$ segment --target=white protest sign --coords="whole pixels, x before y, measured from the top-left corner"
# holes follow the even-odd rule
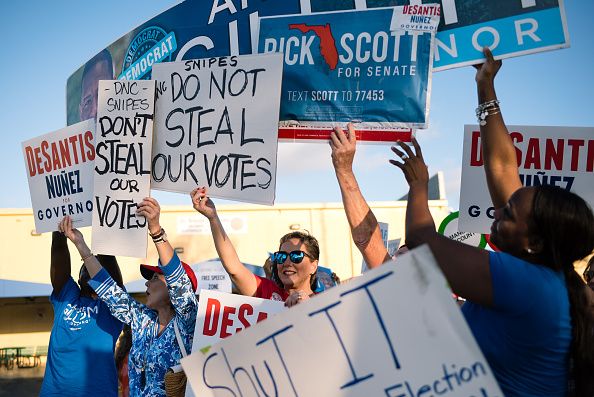
[[[451,292],[429,249],[426,245],[398,258],[398,265],[392,262],[372,270],[346,284],[338,286],[269,319],[222,341],[206,352],[196,351],[181,362],[195,395],[203,396],[260,396],[264,395],[291,396],[412,396],[448,394],[454,396],[503,396],[459,309],[451,297]]]
[[[229,275],[225,270],[220,260],[216,259],[214,260],[207,261],[192,265],[192,267],[196,274],[198,281],[197,295],[209,290],[215,290],[221,292],[231,293],[232,289],[232,283]]]
[[[286,310],[283,302],[206,290],[200,293],[200,303],[198,309],[193,341],[192,352],[197,352],[201,349],[217,343],[223,339],[263,320],[270,316]],[[196,396],[188,383],[186,390],[186,397]]]
[[[417,31],[436,32],[440,21],[441,9],[439,4],[412,4],[409,5],[394,7],[390,29],[391,31],[398,30],[410,30]]]
[[[94,193],[95,197],[92,230],[92,250],[96,253],[146,258],[147,240],[147,223],[144,217],[135,215],[138,205],[145,197],[150,196],[150,168],[153,128],[155,84],[152,80],[129,81],[122,80],[101,80],[98,89],[98,103]]]
[[[382,222],[378,222],[378,224],[382,238],[385,247],[388,248],[388,232],[389,224],[387,223]],[[368,266],[365,260],[363,258],[362,262],[361,273],[363,273],[369,270]]]
[[[273,205],[275,194],[276,164],[278,137],[278,123],[283,62],[280,54],[264,55],[234,56],[154,64],[152,77],[157,81],[155,136],[153,148],[152,170],[153,188],[168,191],[187,193],[198,186],[207,186],[210,196],[234,200]]]
[[[541,126],[508,126],[511,138],[514,143],[518,160],[520,178],[525,186],[554,185],[578,194],[592,206],[594,205],[594,128]],[[483,165],[479,125],[466,125],[464,132],[463,159],[461,181],[459,230],[466,232],[490,233],[490,227],[494,219],[494,211],[488,190]]]
[[[204,347],[216,344],[225,338],[234,334],[286,309],[283,302],[209,290],[200,292],[200,304],[198,310],[192,352]]]
[[[38,233],[57,231],[59,222],[67,215],[72,218],[74,227],[91,226],[93,203],[93,161],[95,157],[94,139],[95,131],[95,122],[91,119],[70,126],[57,131],[34,138],[22,143],[22,147],[25,160],[36,231]]]

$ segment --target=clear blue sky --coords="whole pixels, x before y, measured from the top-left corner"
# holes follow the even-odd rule
[[[170,0],[113,0],[91,1],[43,0],[0,1],[0,36],[3,40],[0,74],[2,92],[0,98],[0,132],[4,143],[0,147],[0,176],[4,186],[0,195],[0,208],[30,208],[30,200],[21,146],[22,141],[65,127],[65,87],[68,76],[101,49],[140,24],[178,2]],[[507,124],[538,125],[594,126],[594,110],[592,98],[594,94],[594,2],[590,0],[565,1],[571,48],[506,60],[497,80],[497,86]],[[445,174],[448,199],[452,208],[458,208],[463,124],[475,123],[474,111],[476,103],[473,67],[434,73],[431,100],[430,128],[418,135],[431,171],[443,170]],[[340,201],[339,190],[331,167],[329,146],[325,144],[286,144],[279,146],[279,167],[277,175],[277,202],[315,202]],[[355,162],[355,170],[364,194],[369,201],[393,200],[407,192],[406,185],[400,171],[386,162],[391,153],[388,146],[360,145]],[[186,195],[156,192],[155,196],[164,204],[190,204]]]

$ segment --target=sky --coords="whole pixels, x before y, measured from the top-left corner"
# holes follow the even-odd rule
[[[0,195],[0,208],[30,208],[31,204],[21,145],[23,141],[63,128],[66,124],[65,90],[67,78],[96,53],[132,29],[179,2],[170,0],[105,0],[99,1],[51,0],[0,1],[0,35],[3,39],[3,50],[0,65],[0,135],[4,141],[0,148],[0,178],[4,186]],[[505,60],[495,81],[505,121],[511,125],[594,126],[593,94],[594,90],[594,2],[589,0],[565,1],[571,48]],[[444,171],[447,196],[451,209],[458,209],[464,124],[475,124],[476,91],[473,67],[466,67],[434,73],[432,85],[429,128],[417,134],[431,173]],[[280,143],[279,147],[276,198],[276,203],[340,202],[340,194],[331,163],[329,145],[324,143],[312,144]],[[368,201],[396,200],[407,192],[407,185],[400,171],[388,163],[391,153],[388,145],[358,145],[354,167],[362,192]],[[188,195],[152,191],[162,205],[190,205]]]

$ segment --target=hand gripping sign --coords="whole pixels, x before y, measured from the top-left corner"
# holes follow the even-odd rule
[[[194,350],[189,357],[182,359],[182,364],[194,393],[201,396],[255,396],[259,395],[298,396],[415,396],[448,393],[453,396],[502,396],[501,392],[488,365],[455,303],[451,298],[451,292],[428,247],[424,246],[398,258],[398,264],[391,262],[370,271],[347,284],[336,287],[222,341],[205,352]]]

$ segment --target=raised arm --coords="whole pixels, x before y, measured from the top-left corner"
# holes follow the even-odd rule
[[[347,133],[337,126],[331,134],[330,145],[332,149],[332,161],[340,189],[344,208],[351,231],[352,238],[363,257],[369,268],[375,268],[390,259],[389,255],[383,241],[377,220],[366,201],[361,192],[352,168],[354,158],[356,150],[356,137],[353,125],[349,123]]]
[[[71,275],[71,262],[70,253],[67,244],[67,238],[62,232],[53,232],[52,235],[51,256],[50,269],[50,277],[53,290],[55,295],[59,294],[65,284]]]
[[[138,207],[137,214],[144,216],[147,220],[149,232],[155,244],[161,264],[166,265],[170,262],[174,255],[174,250],[166,237],[165,232],[162,228],[159,221],[160,215],[160,206],[156,199],[149,197],[145,197]]]
[[[93,278],[97,273],[103,269],[103,268],[98,259],[94,256],[86,243],[82,234],[78,229],[73,228],[71,217],[67,216],[59,223],[59,230],[75,245],[88,272],[90,277]]]
[[[513,193],[522,186],[519,176],[517,159],[515,149],[502,116],[495,91],[494,80],[497,73],[501,66],[501,61],[495,61],[490,50],[486,47],[484,51],[486,62],[476,67],[477,71],[475,79],[477,84],[478,101],[479,105],[477,111],[479,118],[483,120],[480,127],[483,158],[487,182],[492,201],[495,208],[503,208]]]
[[[147,220],[149,231],[159,255],[159,265],[163,271],[168,286],[169,296],[175,311],[186,323],[192,322],[192,328],[194,324],[197,305],[197,301],[190,280],[186,274],[178,257],[170,243],[167,239],[165,233],[160,224],[160,206],[156,199],[147,197],[140,203],[137,213],[145,217]]]
[[[240,294],[248,296],[254,296],[257,290],[257,282],[255,276],[241,262],[232,243],[226,233],[219,218],[214,204],[207,195],[206,188],[195,188],[191,193],[192,202],[195,209],[203,215],[209,220],[212,235],[218,255],[225,269],[239,290]]]
[[[59,229],[76,247],[91,278],[88,282],[90,287],[94,289],[100,299],[104,301],[108,306],[113,316],[122,322],[128,324],[132,324],[135,319],[139,319],[143,311],[148,310],[132,298],[110,275],[102,266],[98,259],[94,256],[86,243],[82,234],[79,230],[72,227],[71,217],[67,216],[59,223]]]
[[[429,244],[437,262],[455,293],[476,303],[491,306],[493,301],[488,252],[483,250],[460,243],[438,234],[435,229],[435,225],[428,206],[428,171],[417,141],[413,138],[416,154],[405,144],[399,142],[399,148],[392,147],[393,152],[403,161],[390,160],[391,163],[401,169],[409,185],[408,201],[406,215],[406,246],[414,248],[422,244]]]

